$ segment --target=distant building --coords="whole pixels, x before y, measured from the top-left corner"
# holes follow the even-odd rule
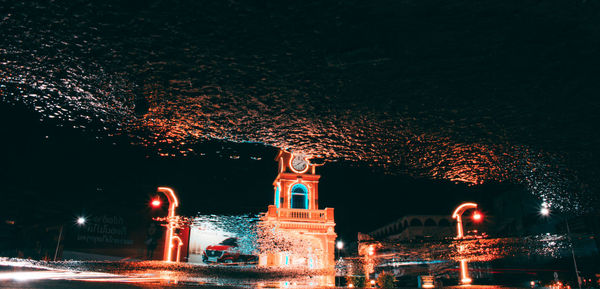
[[[390,240],[410,241],[417,240],[434,240],[443,239],[448,237],[452,237],[456,234],[455,229],[452,225],[453,221],[449,215],[408,215],[381,227],[368,234],[376,239],[383,240],[383,239]]]

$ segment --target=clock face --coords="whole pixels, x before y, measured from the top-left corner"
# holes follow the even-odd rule
[[[308,168],[308,163],[305,155],[294,155],[292,158],[291,163],[292,169],[297,172],[302,173],[300,172],[305,172]]]

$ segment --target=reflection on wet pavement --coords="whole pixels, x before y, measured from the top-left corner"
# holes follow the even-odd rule
[[[173,287],[180,288],[210,287],[229,288],[298,288],[307,287],[318,288],[324,286],[330,287],[333,283],[333,276],[314,276],[320,272],[309,273],[302,271],[287,270],[283,271],[261,269],[250,267],[202,266],[186,264],[168,264],[161,262],[83,262],[76,261],[50,262],[4,258],[0,263],[0,288],[47,288],[48,284],[57,288],[106,288],[101,286],[113,288],[128,288],[132,287],[153,288]],[[96,283],[105,285],[93,285]]]

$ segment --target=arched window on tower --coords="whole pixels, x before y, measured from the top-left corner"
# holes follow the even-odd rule
[[[297,184],[292,187],[291,192],[291,208],[300,209],[309,209],[308,190],[305,185],[301,184]]]

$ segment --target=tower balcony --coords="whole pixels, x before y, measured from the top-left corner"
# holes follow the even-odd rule
[[[282,221],[294,221],[317,222],[334,222],[334,215],[333,208],[326,208],[323,210],[294,209],[288,208],[278,208],[273,205],[269,205],[268,212],[264,215],[268,219],[276,219]]]

